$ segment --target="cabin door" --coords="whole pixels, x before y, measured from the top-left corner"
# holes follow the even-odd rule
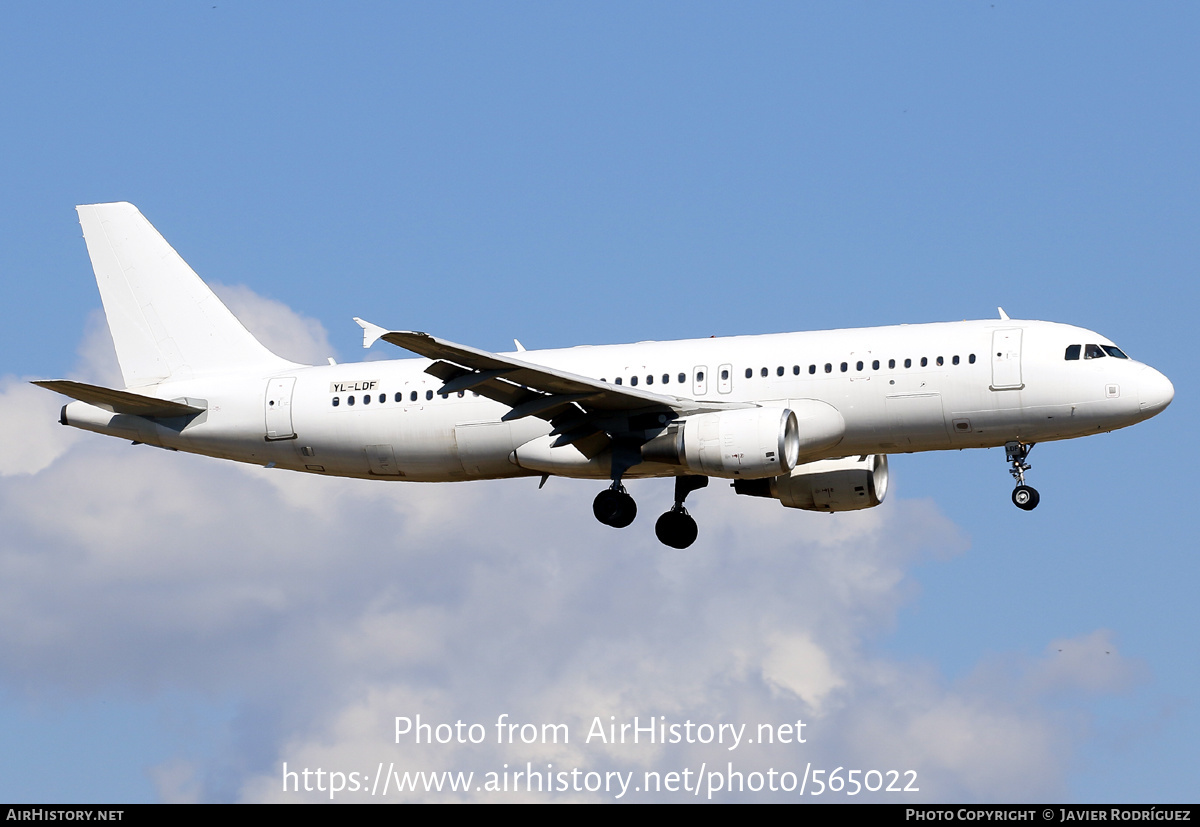
[[[292,415],[292,396],[296,378],[292,377],[269,379],[265,402],[265,427],[267,440],[295,439],[296,435],[293,430]]]
[[[993,374],[991,390],[1010,390],[1023,388],[1021,364],[1021,352],[1022,330],[1019,328],[995,330],[993,336],[991,357]]]

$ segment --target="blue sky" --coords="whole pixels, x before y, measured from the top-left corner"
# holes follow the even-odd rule
[[[12,6],[0,35],[0,141],[3,417],[0,500],[10,530],[1,545],[0,634],[0,797],[15,801],[268,799],[281,762],[393,761],[397,747],[354,722],[413,711],[484,720],[514,708],[533,718],[618,713],[785,719],[797,710],[827,725],[804,760],[913,766],[929,779],[925,799],[1192,801],[1200,730],[1195,602],[1193,364],[1183,345],[1196,297],[1200,12],[1183,3],[738,4],[260,4],[206,3]],[[63,433],[53,421],[59,400],[23,380],[112,372],[74,204],[131,200],[264,339],[312,357],[359,358],[357,315],[491,349],[537,347],[992,317],[1000,304],[1012,315],[1090,326],[1173,379],[1177,399],[1161,417],[1120,433],[1038,447],[1030,457],[1043,504],[1030,515],[1014,510],[1000,451],[895,456],[890,500],[872,514],[821,517],[736,500],[719,486],[694,496],[703,536],[691,555],[666,556],[643,518],[621,536],[592,523],[588,483],[399,487],[293,478]],[[469,751],[422,758],[431,769],[484,759]],[[645,515],[668,489],[639,483]],[[341,535],[332,526],[334,507],[361,527]],[[560,759],[606,763],[588,750]],[[1055,666],[1063,640],[1074,667]],[[477,638],[485,628],[509,658]]]

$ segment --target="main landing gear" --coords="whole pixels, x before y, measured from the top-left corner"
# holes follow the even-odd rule
[[[636,517],[637,511],[636,503],[619,482],[615,480],[611,487],[600,492],[596,497],[593,504],[593,511],[597,520],[606,525],[616,528],[624,528],[631,524]]]
[[[683,504],[688,494],[708,485],[708,477],[696,475],[687,475],[675,477],[675,502],[671,509],[660,516],[655,525],[656,536],[665,545],[678,549],[687,548],[695,542],[698,532],[696,522],[687,511]],[[637,511],[636,503],[619,481],[614,481],[612,485],[598,494],[593,502],[593,512],[600,523],[616,528],[624,528],[634,521]]]
[[[1005,443],[1006,459],[1011,465],[1010,472],[1017,483],[1012,494],[1012,502],[1019,508],[1026,511],[1030,511],[1037,507],[1040,497],[1036,489],[1025,484],[1024,472],[1032,469],[1025,461],[1034,445],[1017,442]]]
[[[678,549],[688,548],[696,539],[698,534],[697,524],[682,504],[690,492],[708,486],[708,478],[704,476],[688,475],[675,477],[675,501],[672,508],[660,516],[655,525],[656,536],[663,544]]]
[[[637,513],[636,503],[621,483],[621,478],[626,470],[641,461],[638,446],[627,443],[618,443],[613,446],[612,467],[612,485],[598,494],[593,502],[593,511],[597,520],[603,524],[616,528],[624,528],[632,523]]]

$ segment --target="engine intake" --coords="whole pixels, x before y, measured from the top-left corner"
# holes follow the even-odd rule
[[[786,507],[829,512],[859,510],[876,506],[883,502],[888,488],[888,465],[886,455],[865,455],[813,462],[795,468],[787,474],[767,479],[738,479],[733,483],[737,494],[776,498]]]

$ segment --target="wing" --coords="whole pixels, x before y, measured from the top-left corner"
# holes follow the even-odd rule
[[[588,457],[594,456],[611,445],[613,438],[661,425],[670,420],[693,413],[754,407],[747,403],[704,402],[615,384],[455,343],[419,332],[390,331],[355,317],[364,332],[364,348],[381,339],[434,361],[425,371],[444,382],[439,394],[470,390],[511,408],[502,418],[505,422],[532,415],[550,422],[554,427],[551,433],[558,436],[554,446],[573,444]]]

